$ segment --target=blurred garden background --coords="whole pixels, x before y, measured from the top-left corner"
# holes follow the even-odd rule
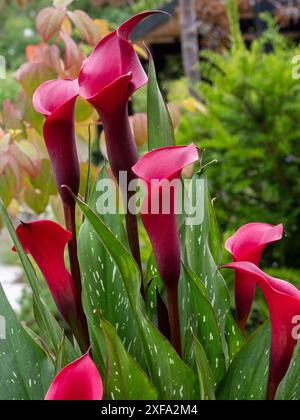
[[[0,30],[0,54],[6,61],[6,71],[0,81],[0,195],[14,220],[27,220],[46,216],[62,222],[62,212],[42,138],[42,117],[35,113],[31,105],[32,93],[41,82],[58,77],[76,78],[83,60],[101,38],[134,13],[151,8],[163,9],[170,14],[146,20],[133,35],[133,41],[143,62],[147,66],[146,43],[153,55],[160,83],[169,106],[176,132],[177,144],[195,143],[204,150],[204,161],[209,164],[207,171],[223,241],[240,226],[251,221],[257,221],[275,224],[283,223],[285,227],[285,239],[266,252],[264,264],[271,266],[270,274],[293,282],[300,287],[300,177],[299,173],[300,159],[300,1],[230,0],[126,0],[0,0],[1,25]],[[93,110],[83,101],[78,101],[76,116],[76,130],[83,177],[80,191],[84,194],[89,162],[88,144],[91,139],[92,172],[97,173],[105,155],[103,134]],[[14,306],[19,308],[21,319],[31,322],[31,299],[6,234],[1,231],[0,254],[0,280],[4,285]],[[130,109],[132,126],[137,144],[143,150],[147,137],[146,90],[142,89],[132,100]],[[148,257],[147,239],[144,243],[145,262]],[[256,305],[264,305],[259,298]],[[224,251],[224,262],[228,258]]]

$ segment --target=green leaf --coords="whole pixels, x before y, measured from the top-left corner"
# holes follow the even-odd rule
[[[122,342],[113,326],[105,320],[101,320],[101,327],[104,333],[107,352],[107,361],[105,383],[105,394],[107,399],[118,400],[157,400],[157,392],[150,382],[145,373],[132,357],[128,354],[123,345]]]
[[[26,332],[17,319],[8,301],[0,284],[0,388],[0,400],[43,400],[48,389],[54,374],[54,370],[53,366],[39,346],[34,341]]]
[[[141,279],[139,270],[130,253],[105,225],[102,220],[98,217],[88,205],[77,199],[80,208],[109,252],[119,269],[126,289],[128,301],[134,313],[135,321],[142,344],[149,374],[151,381],[158,391],[159,395],[159,399],[174,399],[172,400],[184,399],[188,400],[193,399],[198,395],[198,383],[197,378],[193,371],[184,364],[168,341],[164,338],[144,314],[144,306],[140,292]]]
[[[157,315],[157,291],[160,295],[164,287],[163,283],[160,277],[157,268],[157,266],[154,255],[152,252],[148,261],[144,285],[145,289],[145,297],[146,309],[149,317],[153,320]]]
[[[191,351],[193,338],[193,334],[199,340],[207,356],[212,370],[215,383],[219,383],[223,377],[226,371],[226,364],[219,327],[213,308],[207,298],[205,289],[199,278],[188,268],[184,266],[180,282],[180,289],[181,315],[181,332],[183,347],[183,358],[189,366],[193,367],[194,363],[194,356]]]
[[[237,354],[244,345],[245,343],[245,339],[239,328],[236,323],[231,312],[228,315],[226,325],[226,339],[228,346],[229,359],[229,363],[231,363]]]
[[[214,400],[216,399],[215,395],[215,391],[213,374],[210,367],[206,354],[200,342],[194,336],[194,349],[196,362],[200,387],[200,400]]]
[[[93,325],[99,326],[99,312],[109,322],[115,327],[124,345],[125,349],[143,365],[144,361],[140,342],[137,337],[137,331],[134,320],[133,311],[129,304],[125,287],[118,268],[88,220],[86,218],[80,230],[78,241],[78,252],[83,282],[83,301],[85,312],[88,318],[93,343],[100,340],[101,331],[93,331]],[[125,231],[119,214],[104,214],[100,216],[102,220],[120,240],[123,243],[127,243]],[[103,168],[96,182],[89,200],[90,207],[99,214],[103,213],[100,208],[100,203],[98,199],[101,193],[97,189],[98,182],[104,179],[109,179],[106,169]],[[96,354],[96,350],[94,347],[94,353],[98,360],[100,370],[102,371],[105,365],[106,355],[102,352]]]
[[[233,361],[224,379],[220,385],[217,392],[217,399],[222,400],[266,400],[269,368],[270,329],[268,321],[263,326],[259,328],[239,352]]]
[[[148,104],[147,108],[148,116],[148,149],[152,150],[159,147],[171,146],[175,144],[175,137],[173,124],[167,107],[158,85],[155,67],[153,59],[149,52],[148,90],[147,97]]]
[[[210,227],[209,232],[209,240],[211,252],[215,262],[218,266],[221,262],[222,258],[222,244],[221,237],[217,220],[216,213],[213,206],[213,202],[211,199],[210,195],[207,197],[209,198],[208,202],[209,212]]]
[[[287,401],[296,400],[300,400],[300,341],[298,341],[289,369],[285,377],[281,383],[277,392],[276,400],[289,400]]]
[[[215,222],[211,220],[212,213],[210,207],[211,205],[207,178],[199,173],[194,175],[190,187],[189,199],[190,203],[203,203],[203,208],[198,208],[199,218],[195,224],[186,226],[186,254],[187,264],[191,269],[201,280],[205,286],[208,297],[215,311],[220,329],[223,345],[223,350],[227,355],[227,345],[225,337],[225,332],[227,316],[230,309],[230,300],[228,290],[225,282],[217,266],[212,253],[210,245],[211,237],[211,226],[214,226]]]
[[[1,200],[0,201],[0,214],[12,240],[15,246],[31,288],[33,292],[34,308],[35,317],[41,332],[43,334],[45,341],[48,346],[50,351],[53,351],[56,356],[60,348],[62,338],[64,334],[58,323],[52,315],[46,305],[41,299],[40,284],[33,267],[30,261],[25,253],[16,233],[13,225]],[[69,357],[72,361],[77,356],[69,342],[68,348],[69,352]]]

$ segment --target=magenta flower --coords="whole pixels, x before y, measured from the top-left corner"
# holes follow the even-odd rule
[[[143,156],[132,169],[135,174],[146,183],[148,194],[142,206],[142,220],[151,241],[158,268],[159,273],[168,291],[169,299],[169,311],[175,312],[174,304],[178,299],[177,292],[181,266],[180,243],[175,211],[176,193],[174,188],[169,188],[169,194],[166,196],[165,184],[168,188],[169,183],[179,178],[183,169],[198,160],[198,152],[196,146],[192,144],[188,146],[176,146],[157,149],[150,152]],[[174,336],[174,331],[178,327],[171,324],[171,332],[173,329],[173,343],[178,353],[180,345]],[[173,319],[177,314],[170,314],[170,323],[179,321]],[[168,204],[163,200],[168,196]],[[168,212],[164,213],[165,204]]]
[[[297,337],[293,333],[294,323],[294,317],[299,316],[300,312],[300,291],[288,282],[269,276],[252,263],[248,262],[233,262],[223,268],[231,268],[244,275],[243,278],[250,279],[256,284],[258,284],[264,295],[269,309],[272,330],[271,339],[270,365],[268,396],[271,400],[275,398],[276,392],[279,385],[286,373],[290,364],[294,349],[297,342]]]
[[[226,241],[225,248],[231,253],[233,260],[237,262],[246,261],[251,262],[258,266],[265,246],[282,238],[283,230],[283,226],[281,225],[275,226],[263,223],[251,223],[243,226],[232,236]],[[237,316],[237,320],[241,330],[245,329],[246,323],[250,313],[255,293],[256,284],[252,279],[252,277],[241,271],[237,271],[235,275],[235,297]]]
[[[66,245],[71,241],[72,235],[70,232],[62,228],[59,224],[46,220],[42,220],[28,223],[23,223],[17,227],[17,234],[25,252],[31,255],[44,276],[54,301],[60,313],[71,328],[80,344],[85,343],[82,348],[86,348],[88,341],[85,320],[81,304],[81,296],[79,296],[70,273],[66,270],[64,259],[64,253]]]
[[[147,76],[132,45],[128,40],[136,25],[146,18],[156,13],[163,13],[158,11],[149,11],[137,15],[129,19],[116,30],[101,40],[92,53],[84,63],[78,78],[79,83],[80,95],[92,104],[100,115],[105,131],[108,155],[112,170],[118,181],[120,171],[126,171],[131,176],[131,167],[139,160],[129,121],[127,107],[129,97],[137,90],[147,83]]]
[[[94,400],[97,401],[102,400],[103,392],[103,387],[101,377],[97,368],[90,356],[90,351],[88,353],[73,362],[60,371],[53,381],[46,395],[45,400],[61,400],[73,401],[71,400],[88,401]]]
[[[74,124],[74,113],[75,105],[78,94],[78,84],[77,80],[73,81],[67,80],[52,80],[44,83],[35,91],[33,98],[33,105],[36,111],[45,116],[45,121],[43,131],[46,145],[51,162],[56,183],[64,203],[68,204],[73,201],[68,192],[64,191],[60,186],[67,185],[76,196],[78,194],[80,178],[79,166],[76,146]]]

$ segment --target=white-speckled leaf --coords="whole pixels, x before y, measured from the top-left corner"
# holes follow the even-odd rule
[[[208,362],[206,354],[200,342],[194,337],[193,343],[194,345],[194,351],[198,374],[200,389],[200,399],[207,401],[207,400],[211,401],[216,399],[215,394],[215,388],[213,374],[211,370],[209,362]]]
[[[141,348],[141,344],[138,338],[137,330],[135,326],[133,313],[129,303],[125,288],[118,268],[88,220],[86,219],[81,228],[78,240],[78,252],[83,282],[83,299],[85,312],[88,318],[92,341],[95,345],[94,352],[103,360],[98,360],[98,364],[102,371],[105,364],[106,357],[101,347],[101,338],[98,331],[93,332],[93,324],[98,325],[99,315],[100,314],[115,327],[127,351],[143,365],[144,363]],[[122,243],[127,245],[127,239],[121,219],[118,214],[105,214],[100,216],[103,221],[111,230],[114,234]],[[97,183],[102,180],[108,178],[107,171],[103,168],[96,182],[89,200],[89,204],[92,209],[98,213],[100,209],[100,202],[98,199],[102,193],[97,191]]]
[[[133,311],[139,336],[143,346],[143,351],[151,381],[158,391],[159,399],[179,400],[184,399],[188,400],[195,399],[199,394],[198,380],[194,373],[179,357],[171,345],[159,332],[144,313],[144,306],[140,292],[140,286],[141,282],[140,273],[137,266],[130,253],[105,225],[101,219],[96,215],[90,207],[80,200],[77,201],[85,216],[89,221],[114,260],[118,267],[125,287],[129,303]]]
[[[158,395],[156,390],[150,382],[146,374],[125,349],[120,338],[111,324],[101,319],[101,328],[104,334],[107,352],[107,360],[105,382],[105,398],[109,400],[156,400]]]
[[[197,197],[197,189],[201,188],[203,193],[202,196],[204,201],[203,214],[200,223],[186,226],[186,252],[187,264],[200,279],[206,287],[208,297],[215,311],[221,332],[224,352],[227,353],[227,346],[225,336],[225,332],[227,316],[230,308],[230,300],[228,290],[224,280],[220,272],[212,254],[210,244],[212,243],[211,232],[211,223],[214,224],[216,222],[210,220],[212,216],[210,198],[208,187],[208,183],[206,177],[198,173],[193,178],[190,187],[190,202],[195,202],[195,197]],[[216,232],[215,227],[212,231]]]
[[[43,400],[53,377],[54,373],[54,368],[51,362],[47,358],[45,354],[24,329],[19,322],[8,302],[1,285],[0,286],[0,400]]]
[[[243,335],[237,325],[235,321],[231,312],[230,311],[227,318],[226,327],[226,338],[228,346],[229,361],[230,365],[231,363],[237,354],[243,346],[245,343],[245,339]]]
[[[276,400],[289,400],[287,401],[296,400],[300,400],[300,339],[295,349],[293,357],[288,371],[285,377],[280,385],[277,393]]]
[[[224,379],[221,383],[218,389],[217,396],[218,400],[266,400],[269,369],[270,328],[269,323],[267,322],[257,330],[239,352],[233,361]]]
[[[182,270],[179,293],[180,299],[181,332],[183,347],[183,358],[190,367],[195,368],[195,357],[191,350],[194,336],[199,340],[206,353],[213,375],[215,383],[219,383],[223,377],[226,371],[226,363],[222,345],[221,335],[215,313],[209,301],[206,296],[206,291],[200,279],[188,268],[184,266]]]

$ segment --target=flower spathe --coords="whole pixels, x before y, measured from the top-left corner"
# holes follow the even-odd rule
[[[252,263],[248,262],[233,262],[223,267],[226,268],[231,268],[242,274],[247,275],[253,282],[259,286],[266,300],[270,314],[271,326],[271,341],[268,399],[274,399],[279,385],[288,370],[297,340],[293,335],[293,329],[295,325],[293,322],[295,316],[299,316],[300,312],[300,291],[288,282],[272,277],[265,273]]]
[[[78,78],[80,95],[94,106],[101,118],[104,128],[109,161],[114,175],[118,181],[120,171],[126,171],[130,179],[132,174],[131,169],[138,159],[138,155],[128,117],[128,100],[134,92],[146,84],[148,79],[136,52],[128,39],[137,24],[151,15],[164,12],[156,11],[146,11],[131,18],[114,31],[100,41],[92,53],[84,62]]]
[[[21,244],[25,252],[31,255],[42,273],[45,279],[54,301],[58,309],[63,317],[74,331],[81,327],[82,317],[80,299],[77,292],[71,275],[65,267],[64,254],[65,248],[71,239],[72,234],[56,223],[48,220],[41,220],[28,223],[23,223],[18,226],[16,231]]]
[[[43,129],[44,139],[51,162],[56,183],[63,201],[68,204],[73,200],[67,192],[62,189],[62,185],[67,185],[76,196],[78,194],[80,179],[80,174],[79,165],[76,147],[74,121],[74,113],[76,100],[78,96],[78,81],[64,80],[57,79],[43,83],[35,92],[33,98],[33,105],[36,111],[42,114],[45,118]]]
[[[282,224],[275,226],[269,224],[256,222],[247,224],[238,229],[225,243],[225,247],[231,254],[234,262],[246,261],[251,262],[258,266],[265,247],[271,243],[279,240],[282,238],[283,230],[283,225]],[[242,330],[244,329],[251,310],[256,288],[256,283],[252,281],[250,276],[243,272],[237,271],[235,274],[235,299],[238,324]]]
[[[177,285],[179,278],[181,265],[179,235],[176,218],[175,209],[176,192],[174,188],[170,188],[169,201],[169,212],[164,214],[161,208],[162,200],[162,192],[164,180],[170,182],[179,178],[183,169],[198,160],[198,151],[195,145],[192,144],[188,146],[174,146],[156,149],[143,156],[132,169],[135,174],[147,184],[147,196],[144,201],[142,207],[142,220],[151,241],[159,272],[164,283],[168,286]],[[158,208],[156,204],[159,204],[159,211],[152,212],[151,209]]]
[[[147,83],[147,76],[137,55],[132,45],[128,39],[136,26],[143,20],[151,15],[164,12],[158,11],[146,11],[130,18],[114,31],[109,34],[99,42],[90,56],[85,61],[83,65],[78,78],[80,95],[90,102],[100,113],[108,116],[112,114],[123,102],[127,102],[130,96],[137,90]]]
[[[69,401],[76,400],[83,401],[102,400],[103,388],[101,377],[97,368],[90,356],[90,351],[62,369],[54,379],[46,395],[45,400],[65,400]]]

